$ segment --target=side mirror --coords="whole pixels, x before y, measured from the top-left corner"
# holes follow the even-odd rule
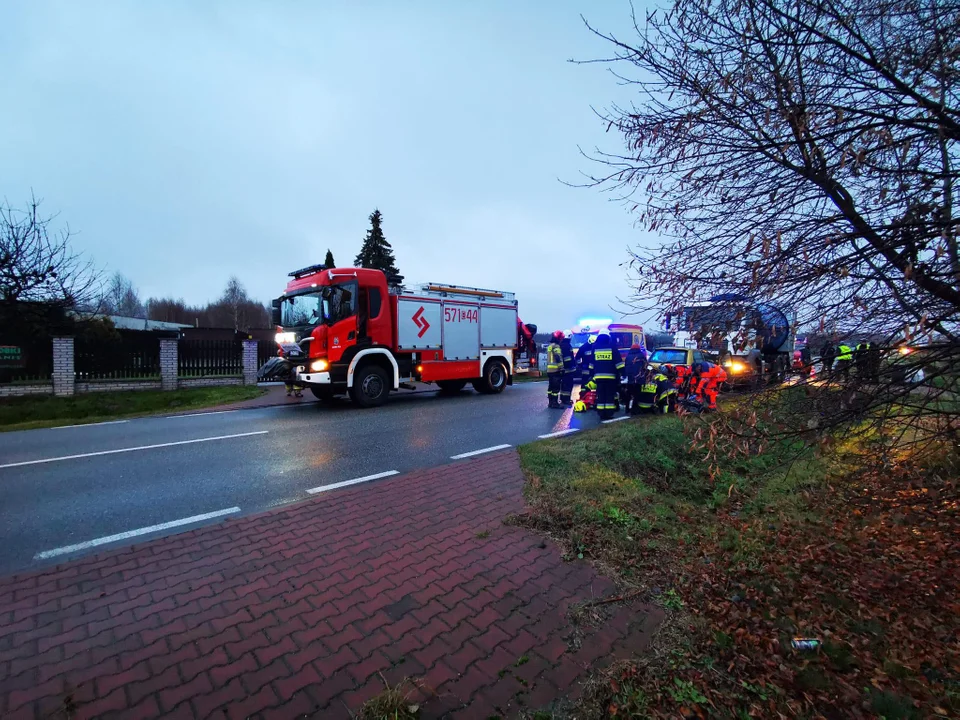
[[[272,302],[272,309],[271,314],[272,324],[276,326],[282,325],[282,313],[281,311],[282,299],[274,299]]]

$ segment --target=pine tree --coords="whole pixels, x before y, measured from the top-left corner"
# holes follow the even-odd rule
[[[360,252],[356,258],[354,263],[356,267],[379,269],[389,276],[396,276],[399,283],[402,279],[396,266],[393,251],[390,244],[385,238],[382,228],[382,214],[377,208],[369,217],[371,226],[366,235]]]
[[[333,254],[330,249],[328,249],[325,257],[324,264],[327,268],[334,268],[336,267]]]

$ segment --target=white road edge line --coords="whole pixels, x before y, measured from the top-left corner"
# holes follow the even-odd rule
[[[49,429],[55,430],[73,428],[88,427],[122,424],[129,422],[129,420],[117,420],[113,421],[108,421],[92,423],[84,423],[62,426],[56,426]]]
[[[49,458],[9,463],[0,465],[0,469],[4,469],[69,460],[146,450],[191,444],[268,434],[269,430],[250,432],[202,438],[149,445],[101,451]]]
[[[451,459],[458,460],[482,454],[496,451],[512,447],[510,444],[503,444],[486,448],[463,453],[457,455],[451,456]]]
[[[558,437],[563,436],[574,433],[579,431],[579,428],[569,428],[567,429],[547,434],[543,434],[538,436],[539,439],[546,439]]]
[[[628,415],[610,419],[601,421],[602,424],[608,424],[621,421],[630,419],[632,417]]]
[[[239,507],[233,507],[215,511],[125,532],[63,547],[37,553],[33,560],[42,560],[91,548],[125,539],[194,523],[230,514],[237,514],[241,511]]]
[[[306,492],[310,494],[316,494],[352,485],[383,478],[399,474],[400,471],[392,470],[371,475],[308,489]]]
[[[165,419],[171,419],[191,417],[196,417],[208,415],[225,414],[227,413],[238,412],[238,410],[226,410],[222,411],[214,411],[197,413],[178,415],[166,416]]]

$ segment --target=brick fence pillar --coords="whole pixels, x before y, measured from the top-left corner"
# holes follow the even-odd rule
[[[160,338],[160,354],[161,386],[162,390],[176,390],[178,386],[178,340],[174,338]]]
[[[254,340],[244,340],[242,353],[243,369],[243,381],[245,385],[253,385],[257,384],[258,365],[258,342]]]
[[[72,396],[75,391],[74,337],[54,337],[53,342],[53,372],[52,377],[54,390],[54,394],[58,396]]]

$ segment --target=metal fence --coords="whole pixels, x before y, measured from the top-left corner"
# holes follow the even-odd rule
[[[239,376],[243,373],[242,350],[242,342],[238,340],[180,340],[178,348],[178,376],[183,377],[229,376]]]
[[[0,384],[29,384],[50,382],[52,371],[52,342],[48,338],[42,341],[6,339],[0,338]]]
[[[258,368],[263,366],[269,360],[277,356],[278,346],[274,340],[259,340],[257,348],[258,352],[257,359]]]
[[[155,379],[160,377],[159,341],[157,337],[149,333],[131,332],[120,332],[110,337],[86,338],[82,336],[76,338],[74,346],[74,368],[77,381],[84,381],[138,379]]]

